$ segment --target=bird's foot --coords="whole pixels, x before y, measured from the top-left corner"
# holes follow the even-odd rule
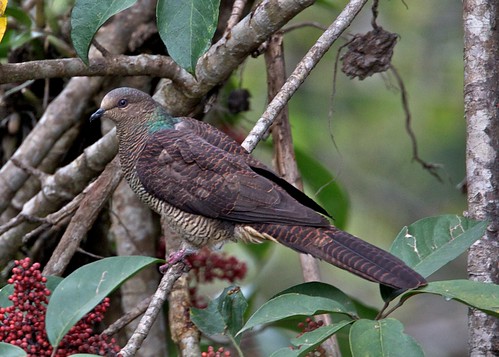
[[[196,250],[190,249],[179,249],[181,250],[171,252],[168,257],[166,264],[162,265],[159,267],[159,271],[163,274],[167,272],[170,267],[178,263],[183,263],[184,265],[184,270],[188,271],[191,267],[190,263],[188,262],[186,258],[190,255],[196,252]]]

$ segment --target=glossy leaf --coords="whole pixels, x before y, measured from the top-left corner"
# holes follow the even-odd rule
[[[320,327],[315,330],[305,333],[299,337],[291,339],[291,342],[295,348],[287,347],[275,351],[270,357],[298,357],[305,356],[317,347],[323,342],[345,326],[352,323],[354,321],[350,320],[348,321],[342,321],[338,323]]]
[[[292,349],[292,347],[290,346],[288,347],[284,347],[272,353],[270,357],[297,357],[301,355],[301,351],[300,350]]]
[[[321,282],[313,281],[296,285],[289,288],[281,292],[273,297],[274,298],[280,295],[294,293],[310,296],[314,296],[328,298],[337,302],[341,304],[345,309],[347,313],[352,316],[356,316],[357,312],[354,301],[350,297],[344,293],[339,289],[329,284]]]
[[[84,63],[88,64],[88,53],[91,42],[98,29],[111,17],[117,13],[122,11],[132,6],[138,0],[76,0],[71,15],[71,37],[75,50]]]
[[[427,277],[449,262],[453,260],[463,253],[476,241],[481,238],[487,225],[487,222],[480,222],[453,215],[442,215],[444,216],[431,217],[422,219],[402,229],[391,246],[390,251],[403,260],[411,267],[423,276]]]
[[[62,281],[54,291],[48,305],[46,316],[46,328],[48,337],[52,346],[57,346],[69,329],[98,304],[110,293],[118,287],[126,280],[145,267],[159,262],[162,260],[143,256],[121,256],[105,258],[77,269]]]
[[[492,316],[499,317],[499,285],[491,283],[486,283],[468,280],[450,280],[446,281],[438,281],[429,283],[427,286],[419,289],[410,291],[403,295],[401,299],[406,299],[410,296],[422,293],[428,293],[441,295],[446,301],[455,300],[465,304],[471,307],[476,308]]]
[[[14,5],[9,5],[9,6],[5,11],[5,15],[6,15],[15,19],[18,24],[23,26],[26,29],[30,29],[32,25],[32,21],[28,13],[23,10],[23,9],[18,7]],[[1,3],[2,0],[0,0]]]
[[[229,335],[239,343],[240,337],[235,337],[236,332],[242,327],[244,313],[249,305],[238,287],[232,287],[225,288],[220,296],[210,302],[207,308],[203,309],[193,308],[190,309],[191,319],[202,332],[208,335],[225,334]]]
[[[55,290],[60,283],[64,280],[62,277],[56,276],[47,276],[47,279],[46,286],[51,292],[55,291]],[[48,295],[49,302],[52,295],[49,295],[49,297]]]
[[[0,342],[0,356],[5,357],[25,357],[28,355],[27,354],[24,350],[17,346],[13,345],[9,343]]]
[[[209,47],[217,26],[220,0],[158,0],[157,9],[157,24],[159,33],[161,38],[167,47],[168,53],[176,63],[189,72],[194,73],[197,61],[206,51]]]
[[[318,346],[324,341],[333,335],[341,329],[349,324],[353,323],[353,320],[343,320],[343,321],[326,326],[322,326],[312,331],[305,333],[298,337],[292,339],[291,343],[302,351],[302,355],[312,350]]]
[[[6,285],[0,289],[0,307],[7,307],[12,305],[12,301],[11,301],[7,298],[12,294],[14,290],[14,286],[11,284],[7,284],[9,285]]]
[[[395,319],[389,318],[375,321],[363,319],[355,321],[352,325],[350,331],[350,344],[352,357],[396,357],[400,356],[409,357],[424,357],[424,354],[419,344],[410,336],[404,333],[402,323]]]
[[[342,328],[354,322],[354,320],[343,320],[343,321],[329,325],[319,327],[312,331],[304,333],[298,337],[291,339],[293,346],[297,347],[303,350],[306,348],[308,352],[312,348],[317,346],[325,340],[330,337]]]
[[[345,303],[345,298],[343,293],[335,288],[326,284],[320,283],[305,283],[287,290],[283,293],[274,297],[261,306],[248,320],[244,326],[238,333],[238,335],[247,330],[259,325],[269,323],[293,316],[309,316],[321,313],[339,313],[351,316],[355,316],[355,311],[351,302],[349,301]],[[329,297],[327,291],[333,292]],[[307,285],[311,286],[308,290]],[[313,284],[317,284],[314,288]],[[322,288],[318,285],[322,285]],[[337,297],[339,301],[335,299]]]
[[[349,205],[348,198],[345,192],[326,167],[320,162],[303,150],[295,147],[295,153],[297,164],[303,179],[311,190],[312,192],[317,193],[311,197],[320,203],[334,219],[334,225],[340,228],[344,228],[346,224],[347,216]]]

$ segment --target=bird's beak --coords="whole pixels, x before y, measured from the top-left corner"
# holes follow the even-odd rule
[[[105,112],[105,110],[103,109],[99,109],[91,115],[89,121],[90,119],[90,123],[91,122],[97,119],[100,119]]]

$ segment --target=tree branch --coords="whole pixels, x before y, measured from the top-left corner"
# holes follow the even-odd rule
[[[80,131],[80,123],[75,123],[75,125],[68,130],[55,142],[53,146],[38,166],[37,169],[43,172],[51,174],[57,169],[62,159],[67,153]],[[40,189],[40,181],[35,177],[31,176],[15,194],[10,205],[1,215],[0,222],[6,222],[19,213],[25,203],[37,193]]]
[[[114,158],[106,167],[100,176],[90,185],[85,190],[85,195],[59,243],[50,258],[43,271],[43,275],[56,275],[61,276],[69,262],[79,246],[81,241],[92,226],[95,220],[121,179],[123,175],[118,162],[118,158]]]
[[[368,0],[351,0],[330,26],[320,37],[300,62],[279,92],[269,104],[263,114],[245,140],[242,145],[247,151],[252,151],[273,122],[275,118],[308,76],[312,70],[332,45],[350,24]]]
[[[123,357],[129,357],[134,356],[137,351],[146,337],[151,327],[159,313],[165,301],[175,282],[183,273],[184,263],[177,263],[168,269],[168,270],[161,280],[158,288],[152,298],[150,303],[137,328],[125,346],[120,352]]]
[[[190,318],[190,313],[191,302],[189,289],[188,276],[183,276],[176,281],[169,294],[169,304],[168,319],[171,333],[171,337],[174,343],[177,344],[183,356],[198,356],[201,354],[199,345],[200,337],[200,333],[196,326],[192,322]],[[166,257],[172,252],[181,250],[182,245],[182,240],[177,233],[171,229],[166,219],[162,216],[161,221],[162,231],[165,239]]]
[[[84,76],[88,77],[99,76],[148,76],[166,78],[170,78],[180,87],[186,87],[194,85],[194,78],[189,74],[178,66],[170,57],[157,55],[142,54],[137,56],[116,55],[108,57],[96,57],[91,59],[89,66],[85,65],[79,58],[70,58],[62,59],[42,60],[18,63],[8,63],[0,65],[0,84],[25,81],[35,79]]]
[[[22,211],[18,214],[27,216],[42,217],[59,209],[67,202],[76,196],[88,185],[89,181],[104,169],[108,162],[112,160],[117,152],[117,140],[114,130],[92,145],[86,148],[84,152],[79,157],[69,164],[61,168],[54,174],[47,177],[41,191],[23,206]],[[4,265],[22,244],[21,238],[31,230],[37,227],[41,223],[24,221],[15,227],[0,235],[0,265]]]
[[[109,232],[116,245],[116,251],[119,256],[140,255],[155,256],[157,252],[157,242],[160,235],[160,227],[152,212],[133,192],[127,182],[122,181],[113,194],[111,205],[111,225]],[[151,297],[156,289],[159,282],[160,275],[158,271],[153,269],[144,269],[129,279],[120,287],[121,293],[121,306],[123,311],[127,312],[133,309],[145,299]],[[166,356],[167,347],[165,316],[161,314],[150,331],[140,350],[136,356]],[[125,330],[126,336],[131,337],[139,322],[139,318],[127,325]]]
[[[132,308],[126,312],[126,313],[113,323],[104,330],[101,334],[104,335],[111,336],[116,334],[122,329],[127,326],[138,317],[144,313],[149,305],[151,301],[151,295],[139,302]]]
[[[57,98],[52,101],[36,126],[26,138],[12,157],[26,166],[37,167],[54,145],[59,138],[81,118],[87,107],[87,103],[94,91],[96,91],[101,84],[101,80],[96,78],[73,78]],[[29,176],[26,172],[9,161],[0,170],[0,198],[0,213],[4,211],[15,194],[22,186]]]
[[[78,121],[86,110],[93,95],[103,83],[103,78],[76,77],[71,79],[57,98],[52,101],[38,123],[12,157],[28,166],[37,167],[59,138]],[[123,53],[127,47],[130,37],[133,32],[140,23],[147,23],[154,18],[156,0],[140,0],[135,6],[117,15],[114,20],[107,25],[97,34],[97,38],[100,43],[108,48],[112,48],[114,53]],[[0,171],[0,214],[4,211],[15,194],[23,185],[28,176],[25,172],[15,167],[9,161]],[[90,55],[91,60],[100,56],[92,47]]]
[[[240,64],[262,43],[273,33],[278,30],[291,19],[306,8],[314,3],[314,0],[299,0],[289,1],[267,0],[261,2],[254,10],[233,27],[231,31],[212,46],[199,60],[196,67],[197,84],[183,89],[167,80],[154,98],[165,106],[174,116],[188,115],[206,94],[216,86],[225,81]]]

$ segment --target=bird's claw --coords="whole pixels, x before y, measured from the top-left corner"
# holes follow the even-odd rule
[[[188,255],[192,254],[195,252],[186,249],[182,249],[180,250],[171,252],[168,257],[167,262],[159,267],[159,269],[160,273],[164,274],[174,265],[178,263],[182,263],[184,266],[184,271],[189,271],[191,267],[191,265],[187,259],[186,259]]]

